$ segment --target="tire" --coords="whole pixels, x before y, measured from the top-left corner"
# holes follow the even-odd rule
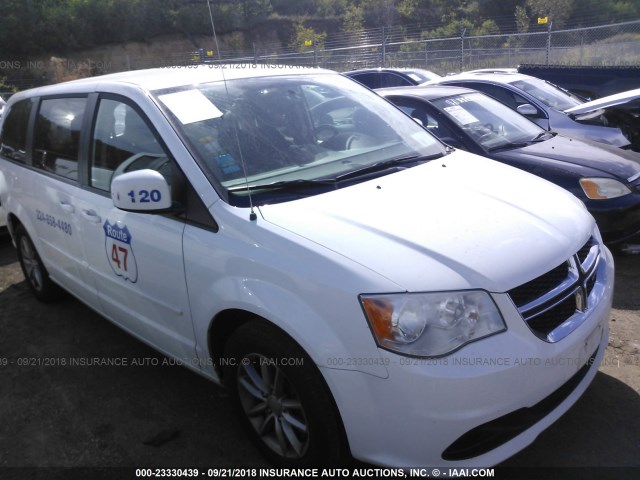
[[[15,232],[18,259],[25,278],[30,289],[36,298],[43,303],[50,303],[56,301],[63,295],[63,291],[59,286],[52,282],[46,269],[31,239],[22,225],[18,225]]]
[[[228,340],[224,353],[227,366],[223,369],[223,375],[236,411],[243,426],[254,443],[272,464],[286,468],[328,466],[337,465],[349,459],[346,440],[335,404],[319,371],[305,352],[287,335],[266,323],[258,320],[252,320],[238,328]],[[290,365],[292,358],[296,364]]]

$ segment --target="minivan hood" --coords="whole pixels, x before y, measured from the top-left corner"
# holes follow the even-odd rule
[[[574,114],[579,114],[586,113],[600,109],[627,103],[640,97],[640,89],[634,89],[605,97],[581,104],[566,110],[565,113]]]
[[[356,185],[300,200],[258,207],[266,221],[306,238],[374,271],[395,283],[401,291],[438,291],[479,288],[494,292],[503,292],[534,278],[561,264],[581,247],[593,232],[594,221],[581,202],[568,192],[544,180],[517,169],[461,151],[456,151],[447,157]]]
[[[575,168],[576,173],[580,175],[588,174],[592,175],[601,172],[606,176],[615,177],[623,182],[627,182],[631,178],[640,173],[640,154],[601,143],[556,135],[555,137],[520,148],[510,150],[506,150],[493,154],[493,158],[507,161],[511,160],[515,161],[527,159],[534,162],[546,159],[563,162],[568,170],[572,169],[571,165],[597,170],[599,172],[590,172],[581,168]]]

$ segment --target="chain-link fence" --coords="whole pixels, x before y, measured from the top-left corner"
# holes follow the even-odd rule
[[[514,67],[520,64],[590,65],[595,66],[640,65],[640,20],[618,24],[566,30],[554,30],[549,27],[546,31],[525,33],[476,36],[468,36],[462,31],[458,37],[442,38],[421,38],[422,34],[380,30],[363,32],[360,36],[354,35],[342,42],[325,42],[324,46],[317,46],[310,52],[263,56],[245,57],[244,61],[313,65],[341,71],[369,67],[419,67],[429,69],[441,74],[481,68]]]
[[[182,66],[206,62],[234,62],[315,66],[341,71],[372,67],[421,67],[443,74],[481,68],[515,67],[519,64],[587,65],[598,66],[640,65],[640,19],[618,24],[560,30],[553,29],[551,25],[537,32],[476,36],[471,36],[462,31],[457,37],[441,38],[430,38],[420,26],[369,29],[354,33],[341,32],[329,35],[320,43],[310,39],[311,46],[301,47],[302,51],[278,43],[254,45],[249,49],[225,49],[221,52],[205,51],[171,51],[160,54],[133,55],[105,49],[101,53],[75,60],[71,58],[42,60],[0,60],[0,76],[5,77],[5,83],[24,88],[86,76],[155,67]]]

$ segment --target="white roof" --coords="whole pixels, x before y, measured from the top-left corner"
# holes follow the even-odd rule
[[[434,81],[433,83],[444,82],[451,80],[463,79],[466,80],[473,80],[473,79],[494,81],[502,83],[509,83],[520,80],[528,80],[536,77],[534,77],[516,72],[518,71],[510,69],[490,69],[486,70],[470,71],[443,77]]]
[[[242,78],[305,74],[336,74],[328,70],[299,66],[289,66],[270,64],[265,65],[255,64],[205,64],[200,65],[158,68],[123,72],[81,79],[32,89],[13,95],[18,99],[27,96],[99,91],[101,85],[127,84],[148,91],[152,91],[181,86]]]

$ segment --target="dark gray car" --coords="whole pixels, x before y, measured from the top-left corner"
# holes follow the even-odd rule
[[[619,102],[607,108],[597,108],[575,109],[588,105],[584,100],[544,80],[515,72],[509,69],[492,71],[472,71],[437,79],[431,83],[471,88],[482,92],[495,98],[514,110],[526,116],[546,130],[553,131],[575,138],[592,140],[623,148],[631,148],[640,152],[640,119],[620,106],[625,102]]]

